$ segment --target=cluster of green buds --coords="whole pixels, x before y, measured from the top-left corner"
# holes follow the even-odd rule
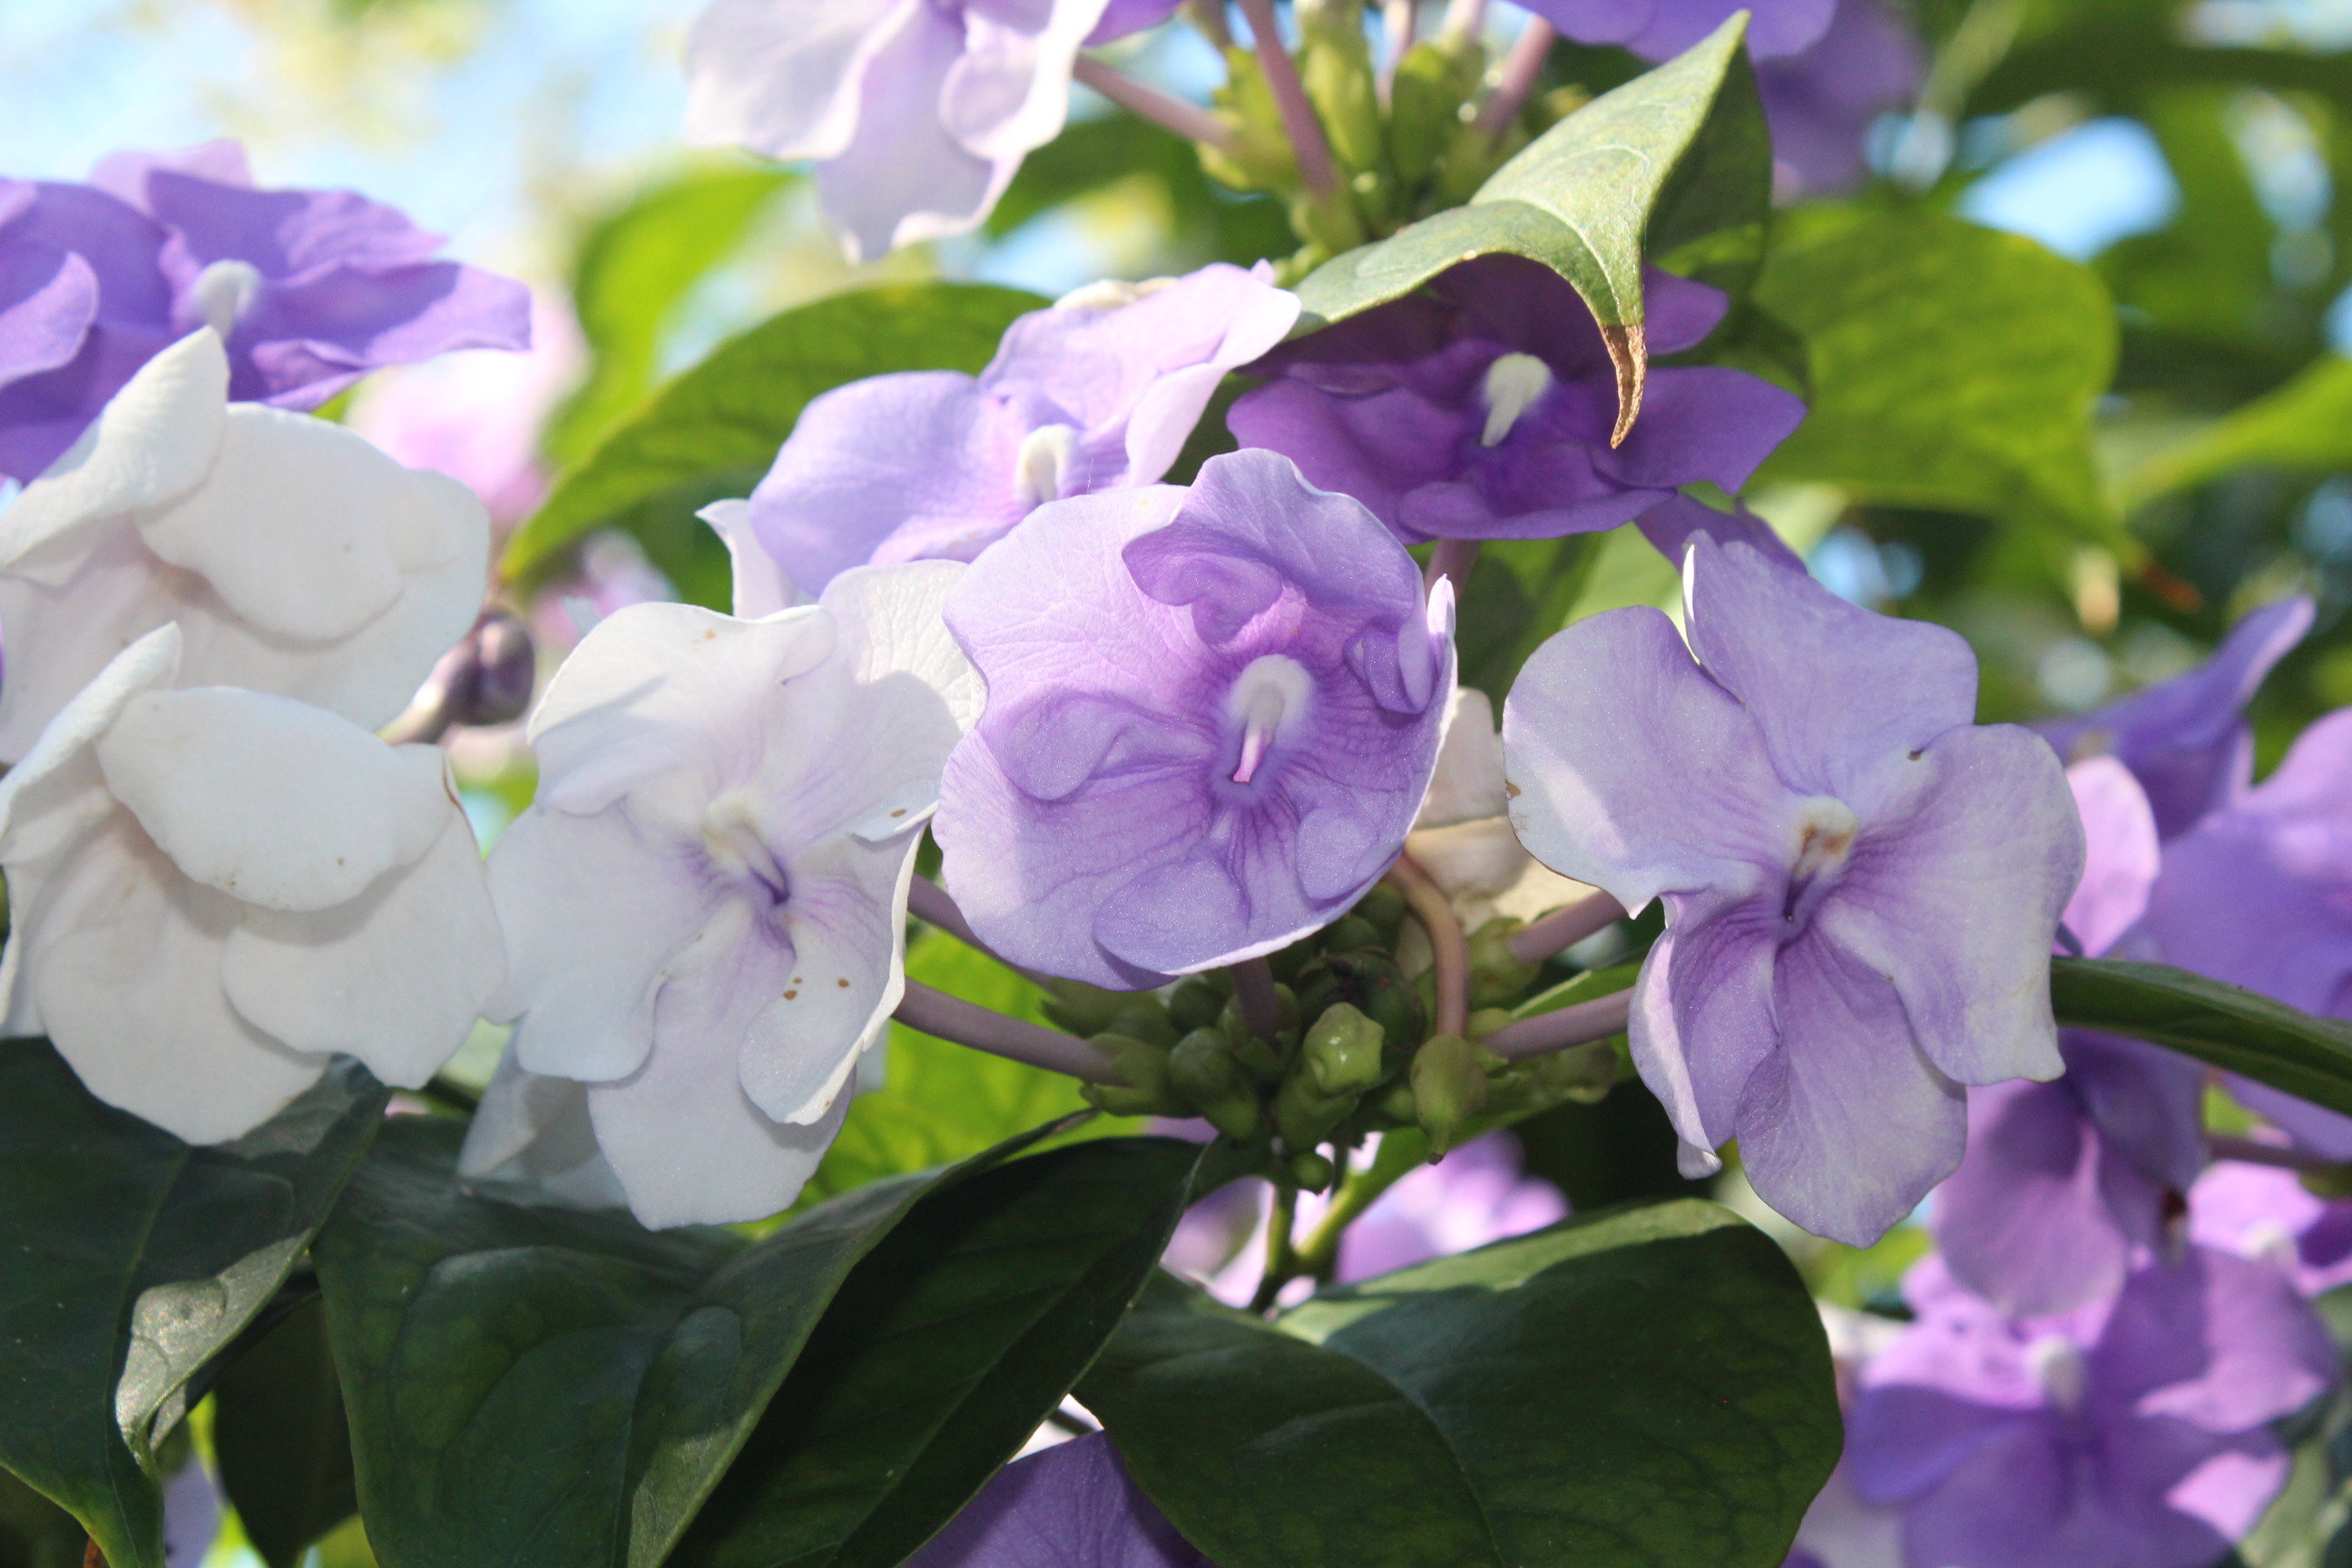
[[[1502,920],[1481,928],[1471,942],[1473,1012],[1464,1033],[1431,1033],[1427,983],[1409,980],[1394,953],[1408,914],[1403,895],[1382,883],[1338,922],[1269,958],[1274,1017],[1254,1026],[1227,971],[1190,976],[1160,993],[1118,994],[1071,982],[1054,982],[1049,1016],[1106,1053],[1126,1083],[1088,1086],[1088,1100],[1108,1113],[1203,1118],[1226,1138],[1262,1149],[1269,1163],[1302,1189],[1323,1191],[1334,1180],[1334,1158],[1377,1131],[1418,1127],[1435,1160],[1470,1134],[1570,1100],[1598,1100],[1618,1076],[1620,1055],[1608,1041],[1517,1062],[1505,1061],[1476,1043],[1507,1024],[1540,969],[1510,954],[1506,940],[1520,922]]]

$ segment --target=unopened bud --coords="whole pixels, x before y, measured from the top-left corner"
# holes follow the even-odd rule
[[[1517,919],[1499,917],[1484,923],[1468,940],[1471,978],[1471,1003],[1477,1007],[1506,1005],[1517,1000],[1535,979],[1540,966],[1517,958],[1510,951],[1507,939],[1525,924]]]
[[[1164,1050],[1172,1048],[1181,1037],[1156,999],[1147,995],[1139,998],[1129,997],[1127,1005],[1115,1014],[1108,1025],[1109,1031],[1146,1041]]]
[[[1470,1013],[1465,1022],[1465,1034],[1474,1041],[1482,1041],[1513,1021],[1513,1014],[1507,1009],[1497,1007],[1479,1008]]]
[[[1223,1009],[1230,988],[1205,975],[1195,975],[1181,982],[1174,987],[1168,999],[1168,1012],[1172,1024],[1181,1034],[1213,1026]]]
[[[1321,935],[1321,945],[1326,952],[1342,952],[1378,947],[1381,943],[1380,934],[1370,921],[1352,912],[1328,928]]]
[[[1410,1073],[1417,1120],[1429,1139],[1433,1161],[1450,1151],[1463,1125],[1485,1105],[1487,1088],[1483,1052],[1461,1036],[1437,1034],[1423,1043],[1413,1058]]]
[[[1302,1057],[1316,1089],[1326,1095],[1367,1089],[1382,1077],[1383,1028],[1352,1005],[1342,1002],[1327,1008],[1303,1035]]]
[[[1197,1029],[1182,1037],[1168,1058],[1168,1073],[1174,1089],[1190,1109],[1228,1136],[1244,1140],[1255,1135],[1262,1123],[1257,1090],[1238,1064],[1225,1037],[1216,1029]]]
[[[529,634],[520,620],[503,609],[486,608],[466,637],[438,658],[407,710],[383,731],[387,741],[436,742],[451,727],[503,724],[520,717],[528,708],[536,679],[535,655]]]
[[[1055,978],[1046,981],[1047,995],[1042,1007],[1047,1018],[1057,1026],[1085,1037],[1113,1028],[1113,1020],[1136,1002],[1135,994],[1109,990],[1073,980]]]
[[[1408,901],[1398,889],[1385,882],[1377,884],[1358,901],[1350,916],[1366,921],[1376,933],[1375,946],[1391,946],[1398,937],[1409,909]]]
[[[1126,1084],[1087,1084],[1081,1093],[1090,1102],[1109,1114],[1126,1116],[1187,1114],[1189,1107],[1171,1083],[1168,1052],[1147,1042],[1106,1032],[1094,1037],[1092,1044],[1109,1057]]]
[[[1303,1151],[1290,1155],[1286,1163],[1294,1183],[1302,1190],[1319,1193],[1328,1189],[1336,1175],[1336,1169],[1330,1159],[1310,1151]]]
[[[1286,1144],[1294,1149],[1308,1148],[1319,1142],[1354,1109],[1360,1097],[1352,1090],[1331,1095],[1319,1091],[1307,1075],[1300,1074],[1285,1080],[1274,1102],[1275,1123]]]

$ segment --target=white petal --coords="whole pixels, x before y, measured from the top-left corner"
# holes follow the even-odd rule
[[[521,1065],[531,1072],[590,1080],[618,1079],[635,1070],[653,1045],[655,1004],[673,957],[696,941],[710,920],[712,904],[692,861],[642,836],[620,805],[590,817],[534,807],[507,827],[488,862],[489,883],[507,948],[508,977],[494,1015],[520,1018],[513,1047]]]
[[[1456,688],[1431,784],[1414,826],[1418,830],[1504,816],[1508,808],[1501,739],[1495,723],[1491,701],[1485,693],[1470,688]]]
[[[875,684],[900,675],[910,676],[939,695],[960,732],[976,722],[985,700],[985,685],[948,629],[944,618],[944,602],[966,569],[962,562],[926,561],[852,569],[833,578],[819,601],[841,622],[844,650],[856,680]]]
[[[404,573],[445,565],[461,553],[469,532],[487,530],[487,512],[463,486],[408,470],[354,432],[328,422],[259,405],[240,404],[228,409],[215,460],[201,484],[179,499],[138,514],[141,536],[158,558],[203,576],[232,611],[266,635],[323,640],[349,636],[392,606],[402,592]]]
[[[237,915],[235,900],[187,880],[148,842],[126,812],[68,858],[29,916],[24,973],[54,1044],[94,1094],[193,1143],[214,1143],[237,1137],[265,1121],[320,1076],[327,1058],[291,1051],[246,1023],[231,1009],[220,981],[220,960]]]
[[[940,115],[949,132],[971,152],[986,158],[1017,157],[1055,138],[1067,117],[1073,64],[1080,45],[1100,18],[1107,0],[1055,0],[1044,30],[1031,34],[971,10],[965,14],[965,53],[950,72],[941,94]]]
[[[163,627],[172,627],[175,649],[183,649],[188,616],[179,589],[202,586],[183,574],[163,573],[132,530],[125,526],[93,534],[73,574],[62,584],[50,584],[22,574],[0,574],[0,630],[11,652],[0,690],[0,761],[16,761],[30,752],[47,726],[123,650]]]
[[[504,966],[499,926],[472,831],[462,811],[445,795],[441,835],[422,859],[383,877],[352,901],[315,912],[291,913],[247,906],[241,928],[228,938],[221,976],[231,1003],[248,1022],[299,1050],[354,1055],[386,1084],[419,1088],[457,1050],[499,984]],[[418,746],[437,766],[438,750]]]
[[[698,144],[738,144],[783,162],[831,157],[846,146],[857,121],[860,81],[872,53],[893,30],[893,18],[920,0],[713,0],[696,19],[687,43],[687,139]]]
[[[594,1209],[626,1207],[626,1200],[617,1176],[596,1145],[585,1086],[568,1079],[534,1075],[520,1068],[511,1049],[502,1058],[471,1122],[458,1160],[458,1174],[470,1182],[495,1185],[501,1200]]]
[[[170,500],[194,487],[213,464],[225,420],[229,369],[221,339],[206,328],[184,338],[150,360],[114,397],[77,445],[0,514],[0,570],[55,575],[70,570],[71,536],[92,524]]]
[[[182,640],[177,626],[166,626],[148,634],[110,660],[93,681],[64,706],[24,758],[0,780],[0,861],[14,876],[20,865],[51,857],[115,807],[91,747],[133,700],[170,682],[180,658]]]
[[[758,619],[809,601],[757,539],[750,519],[750,501],[743,500],[725,500],[709,504],[696,513],[717,532],[730,552],[732,586],[731,613],[740,619]]]
[[[185,875],[245,901],[283,910],[320,910],[351,900],[385,871],[418,860],[442,833],[448,800],[436,753],[404,753],[335,715],[285,698],[225,687],[141,694],[131,701],[96,747],[109,788]]]
[[[741,1084],[754,1103],[775,1121],[803,1124],[817,1121],[839,1096],[859,1054],[877,1039],[904,994],[903,953],[908,891],[919,837],[911,834],[883,847],[844,836],[791,862],[792,892],[784,912],[793,951],[792,982],[753,1019],[739,1066]]]

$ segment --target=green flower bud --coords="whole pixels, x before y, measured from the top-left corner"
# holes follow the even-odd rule
[[[1409,910],[1408,902],[1401,890],[1389,883],[1376,883],[1354,907],[1351,915],[1368,922],[1376,933],[1375,942],[1364,945],[1393,946]]]
[[[1273,988],[1276,1000],[1276,1031],[1274,1044],[1285,1057],[1297,1042],[1299,1036],[1301,1011],[1297,994],[1288,986],[1277,983]],[[1221,1010],[1217,1026],[1238,1044],[1251,1037],[1237,996],[1228,999]]]
[[[1321,945],[1326,952],[1339,952],[1375,948],[1382,944],[1380,933],[1371,922],[1359,915],[1350,913],[1326,929],[1321,937]]]
[[[1500,1007],[1487,1007],[1472,1011],[1465,1021],[1465,1036],[1474,1041],[1480,1042],[1515,1020],[1511,1010]]]
[[[1484,1053],[1461,1036],[1437,1035],[1423,1042],[1413,1057],[1410,1075],[1417,1119],[1430,1141],[1430,1155],[1433,1161],[1450,1151],[1463,1124],[1483,1108],[1488,1096]]]
[[[1171,1080],[1169,1052],[1150,1043],[1116,1034],[1105,1033],[1094,1036],[1092,1043],[1110,1057],[1114,1066],[1127,1080],[1126,1085],[1089,1084],[1082,1086],[1082,1097],[1107,1113],[1122,1116],[1189,1115],[1190,1102],[1176,1090]]]
[[[1329,954],[1302,973],[1299,983],[1298,1002],[1305,1016],[1318,1017],[1332,1005],[1348,1003],[1381,1026],[1396,1060],[1423,1037],[1426,1014],[1423,1001],[1387,952],[1368,950]]]
[[[1108,1031],[1149,1042],[1164,1049],[1172,1048],[1180,1037],[1167,1012],[1154,997],[1146,994],[1139,998],[1129,996],[1128,1003],[1108,1023]]]
[[[1167,1009],[1171,1023],[1181,1035],[1214,1025],[1229,994],[1229,985],[1207,975],[1195,975],[1183,980],[1174,987],[1168,999]]]
[[[1287,1163],[1292,1179],[1300,1189],[1318,1193],[1328,1190],[1336,1176],[1336,1168],[1330,1160],[1311,1151],[1303,1151],[1290,1155]]]
[[[1514,1116],[1531,1115],[1564,1102],[1594,1103],[1606,1097],[1620,1073],[1620,1056],[1615,1043],[1605,1039],[1516,1062],[1489,1082],[1488,1110]]]
[[[1135,1004],[1135,994],[1105,989],[1074,980],[1056,978],[1046,981],[1048,994],[1041,1008],[1049,1021],[1061,1029],[1085,1037],[1113,1029],[1113,1020]]]
[[[1215,1029],[1197,1029],[1184,1036],[1167,1058],[1167,1074],[1177,1093],[1187,1102],[1189,1109],[1210,1121],[1222,1132],[1238,1140],[1255,1135],[1262,1122],[1257,1089],[1245,1075],[1223,1036]]]
[[[1298,0],[1296,9],[1301,35],[1300,75],[1306,92],[1317,110],[1336,161],[1349,173],[1373,169],[1381,163],[1384,148],[1372,59],[1358,0]]]
[[[1463,128],[1463,110],[1481,82],[1485,64],[1484,50],[1473,40],[1421,41],[1406,53],[1397,68],[1391,89],[1390,140],[1393,168],[1403,189],[1415,190],[1430,177],[1441,158]]]
[[[1508,938],[1523,927],[1524,922],[1509,917],[1498,917],[1481,925],[1468,939],[1471,976],[1471,1003],[1474,1007],[1505,1006],[1517,1000],[1533,982],[1541,965],[1517,959],[1508,947]]]
[[[1342,1001],[1326,1009],[1302,1037],[1302,1056],[1307,1074],[1319,1092],[1328,1095],[1370,1089],[1383,1076],[1382,1049],[1385,1035],[1381,1026],[1354,1006]]]
[[[1289,191],[1297,189],[1299,175],[1276,100],[1252,51],[1235,46],[1223,50],[1227,81],[1212,95],[1220,115],[1234,133],[1223,146],[1201,145],[1199,152],[1203,170],[1213,178],[1237,190]]]
[[[1300,1074],[1285,1080],[1273,1104],[1276,1125],[1286,1145],[1294,1149],[1307,1149],[1323,1141],[1355,1108],[1359,1097],[1353,1090],[1333,1095],[1320,1092],[1307,1075]]]

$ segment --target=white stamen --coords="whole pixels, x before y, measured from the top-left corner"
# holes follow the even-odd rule
[[[1515,352],[1501,356],[1487,368],[1482,390],[1488,411],[1481,438],[1482,446],[1491,448],[1502,443],[1526,410],[1548,390],[1555,378],[1547,363],[1533,355]]]
[[[781,904],[790,892],[787,875],[762,834],[754,803],[748,793],[738,788],[719,795],[704,809],[700,833],[713,868],[730,879],[757,881],[774,902]]]
[[[1287,731],[1294,732],[1305,721],[1314,696],[1313,678],[1297,660],[1279,654],[1261,656],[1244,668],[1226,695],[1227,720],[1242,726],[1243,740],[1234,783],[1251,783],[1270,747]]]
[[[1103,279],[1079,287],[1055,300],[1055,309],[1107,310],[1123,308],[1160,290],[1176,281],[1174,278],[1161,277],[1137,282],[1117,279]]]
[[[2080,1412],[2084,1397],[2085,1365],[2080,1350],[2069,1341],[2054,1335],[2038,1339],[2026,1348],[2026,1365],[2053,1408],[2070,1415]]]
[[[1798,801],[1792,828],[1791,883],[1803,886],[1825,871],[1832,871],[1843,864],[1853,845],[1858,824],[1851,806],[1832,795],[1809,796]]]
[[[1067,425],[1055,424],[1034,429],[1023,440],[1016,459],[1014,481],[1015,491],[1024,506],[1032,507],[1060,498],[1076,447],[1079,432]]]
[[[233,258],[212,262],[202,269],[189,289],[192,302],[207,325],[226,339],[257,297],[263,279],[258,269],[249,263]]]

